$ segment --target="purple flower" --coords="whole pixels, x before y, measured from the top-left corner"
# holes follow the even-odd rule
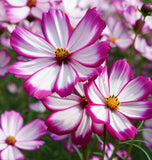
[[[24,158],[24,154],[18,149],[26,150],[30,151],[38,149],[40,146],[44,144],[44,141],[39,140],[40,138],[46,134],[47,128],[42,120],[38,119],[36,119],[32,121],[24,126],[23,125],[23,119],[21,115],[17,112],[13,111],[5,111],[2,115],[1,113],[0,121],[1,125],[0,132],[0,157],[1,160],[23,160]]]
[[[100,36],[102,31],[105,27],[105,23],[95,9],[89,9],[71,34],[71,26],[67,15],[60,10],[55,10],[51,9],[48,13],[43,13],[42,24],[42,28],[45,38],[42,37],[26,30],[21,27],[17,26],[12,34],[11,39],[11,44],[14,50],[19,54],[23,56],[31,59],[27,61],[23,61],[14,63],[9,69],[10,72],[15,73],[17,77],[26,78],[28,79],[24,82],[24,88],[28,93],[29,96],[33,96],[40,99],[49,95],[54,91],[58,93],[62,97],[69,95],[72,93],[75,85],[79,80],[84,81],[94,76],[96,69],[105,59],[109,50],[109,42],[103,42],[95,43]]]

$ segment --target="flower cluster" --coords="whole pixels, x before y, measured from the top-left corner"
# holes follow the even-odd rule
[[[150,77],[152,54],[152,29],[151,4],[145,4],[140,0],[110,0],[87,0],[77,0],[73,1],[67,0],[0,0],[0,28],[2,32],[0,39],[2,47],[0,51],[0,78],[4,78],[9,73],[15,74],[16,79],[20,78],[25,79],[23,87],[27,94],[25,105],[29,105],[30,111],[40,112],[39,119],[34,120],[23,127],[23,119],[19,112],[14,111],[10,108],[11,111],[6,111],[1,115],[0,132],[1,136],[0,141],[0,159],[5,160],[9,160],[24,159],[24,155],[17,148],[25,150],[34,150],[39,148],[45,142],[38,139],[45,135],[49,130],[49,136],[54,140],[70,139],[66,147],[69,152],[75,153],[76,147],[85,148],[91,141],[93,137],[97,137],[101,144],[102,158],[104,160],[113,159],[117,160],[123,157],[127,159],[131,159],[129,152],[114,149],[113,145],[114,141],[106,143],[106,136],[113,137],[121,141],[125,141],[130,138],[134,139],[141,129],[137,121],[146,120],[143,136],[146,142],[146,147],[151,147],[152,137],[149,141],[146,137],[152,133],[147,131],[152,117],[152,100],[150,96],[152,92],[152,81]],[[15,84],[13,79],[13,82],[6,84],[10,94],[19,94],[24,91]],[[87,159],[84,151],[83,160],[88,160],[101,159],[97,156],[91,156]],[[30,105],[27,97],[35,98]],[[2,95],[2,100],[5,107],[7,103]],[[1,84],[0,91],[4,88]],[[104,138],[99,139],[99,135]],[[131,144],[131,150],[134,141]]]

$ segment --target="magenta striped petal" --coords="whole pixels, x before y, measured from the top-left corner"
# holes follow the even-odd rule
[[[42,22],[42,27],[44,34],[47,39],[55,48],[60,47],[61,47],[65,48],[67,44],[69,37],[71,33],[71,26],[68,17],[65,13],[60,10],[50,9],[48,13],[44,13],[43,15]]]
[[[93,131],[94,132],[99,135],[105,134],[104,133],[104,123],[96,123],[94,122],[92,123]]]
[[[111,135],[120,140],[125,140],[129,138],[134,138],[134,135],[137,134],[137,129],[135,127],[127,118],[117,111],[111,110],[110,113],[109,118],[110,116],[110,123],[109,123],[106,125],[108,130]]]
[[[49,137],[54,141],[61,141],[67,139],[69,136],[69,134],[59,135],[55,134],[51,132],[49,132]]]
[[[23,28],[19,26],[17,26],[11,35],[11,44],[14,50],[19,54],[28,58],[49,58],[54,57],[54,52],[55,48],[50,44],[43,38],[38,35],[35,34],[31,32],[26,30]]]
[[[148,78],[144,77],[140,76],[141,77],[138,77],[130,81],[123,89],[118,96],[119,101],[124,102],[131,101],[135,101],[145,99],[152,91],[152,83],[151,79],[147,77]]]
[[[152,101],[139,101],[137,102],[131,102],[121,103],[119,111],[126,116],[132,119],[139,120],[144,120],[150,118],[152,118]]]
[[[28,2],[28,0],[4,0],[5,2],[14,7],[17,7],[26,6],[26,5]]]
[[[79,145],[85,146],[86,145],[90,142],[92,134],[92,121],[91,117],[86,114],[86,110],[84,108],[84,111],[82,119],[78,127],[74,133],[72,137],[72,140],[74,144]]]
[[[83,65],[90,67],[96,67],[100,65],[105,59],[108,55],[107,53],[109,50],[109,42],[99,42],[101,43],[96,43],[90,46],[77,51],[75,53],[71,54],[71,57],[70,58],[74,59]]]
[[[116,95],[116,97],[127,82],[128,84],[129,79],[130,81],[131,76],[131,72],[129,64],[124,60],[119,60],[117,61],[111,66],[110,71],[109,81],[110,87],[110,94],[112,95]]]
[[[61,97],[55,93],[54,93],[52,94],[50,95],[52,96],[48,96],[42,99],[43,104],[47,107],[48,110],[52,111],[56,111],[69,108],[69,107],[74,106],[80,104],[80,102],[81,98],[77,96],[72,94],[66,97]]]
[[[24,87],[25,91],[27,91],[29,96],[32,96],[37,98],[38,99],[44,98],[45,97],[51,94],[54,88],[54,86],[58,72],[59,72],[60,66],[56,64],[55,64],[53,65],[52,65],[48,67],[42,69],[36,72],[31,76],[24,82]]]
[[[47,117],[46,121],[45,121],[49,131],[51,132],[59,135],[66,134],[73,132],[78,126],[82,117],[83,111],[82,112],[82,107],[81,105],[77,105],[77,106],[72,107],[64,110],[55,112],[51,114],[51,115]]]
[[[85,15],[81,20],[74,30],[69,41],[67,48],[71,52],[73,52],[81,48],[89,45],[94,43],[100,37],[101,33],[105,27],[105,23],[101,18],[98,12],[94,9],[88,9],[87,13]]]

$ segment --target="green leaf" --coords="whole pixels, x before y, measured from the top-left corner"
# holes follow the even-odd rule
[[[74,149],[75,149],[80,159],[81,160],[83,160],[82,155],[79,149],[74,145]]]

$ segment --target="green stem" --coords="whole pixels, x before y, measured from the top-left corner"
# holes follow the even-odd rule
[[[109,160],[113,160],[114,156],[115,156],[119,146],[120,141],[118,139],[115,146],[115,147],[111,156],[109,159]]]
[[[104,140],[103,147],[103,151],[102,155],[101,160],[104,160],[105,152],[106,140],[107,136],[107,132],[106,125],[104,125]]]
[[[71,154],[71,150],[72,150],[72,140],[70,139],[69,157],[68,157],[68,160],[72,160],[72,154]],[[71,137],[70,137],[71,138]]]
[[[141,16],[139,26],[136,32],[135,31],[135,35],[131,48],[130,53],[128,58],[128,62],[130,65],[132,56],[134,49],[134,47],[137,36],[139,33],[144,22],[145,18],[145,16],[143,20],[142,19],[143,16]]]
[[[90,145],[85,145],[87,146],[83,146],[83,160],[88,160],[88,146]]]
[[[134,142],[134,138],[133,138],[129,148],[127,154],[126,158],[127,160],[130,155],[133,147]]]

